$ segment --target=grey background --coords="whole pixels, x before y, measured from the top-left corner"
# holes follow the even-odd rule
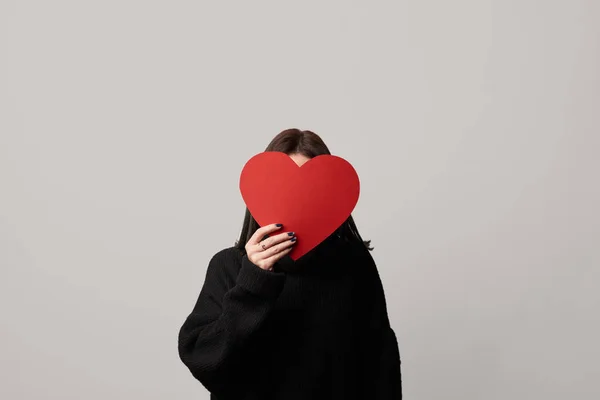
[[[352,162],[362,179],[362,194],[354,214],[362,236],[371,239],[387,298],[390,319],[400,345],[406,399],[595,399],[599,398],[599,204],[600,6],[599,1],[448,1],[354,2],[44,1],[0,1],[0,352],[0,397],[4,399],[208,399],[208,393],[177,358],[177,331],[198,296],[210,256],[233,243],[240,231],[244,207],[237,185],[242,166],[280,131],[293,126],[318,132],[334,152]]]

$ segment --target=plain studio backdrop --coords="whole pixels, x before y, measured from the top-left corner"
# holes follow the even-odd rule
[[[600,276],[599,157],[600,135],[600,3],[596,1],[305,1],[204,2],[200,1],[37,1],[0,1],[0,340],[0,397],[4,399],[209,399],[209,394],[177,358],[177,333],[200,291],[211,255],[233,244],[241,229],[244,206],[238,187],[240,168],[281,130],[294,127],[320,133],[332,152],[352,162],[361,177],[362,193],[353,215],[364,238],[371,239],[387,299],[389,316],[400,345],[405,399],[599,399]]]

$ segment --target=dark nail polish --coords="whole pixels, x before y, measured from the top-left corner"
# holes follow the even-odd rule
[[[292,232],[288,232],[289,237],[290,236],[292,236],[296,233]]]
[[[282,227],[282,224],[279,223],[275,225],[278,227]]]
[[[297,239],[298,238],[294,237],[290,239],[292,241],[290,242],[295,242]]]

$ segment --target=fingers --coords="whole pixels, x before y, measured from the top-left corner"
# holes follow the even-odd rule
[[[269,237],[259,242],[258,244],[262,246],[264,243],[264,246],[268,249],[277,244],[290,239],[295,236],[295,232],[283,232],[271,237]]]
[[[295,244],[296,240],[296,236],[289,236],[285,233],[272,238],[266,239],[263,243],[269,240],[274,240],[280,237],[284,239],[280,239],[271,245],[265,244],[266,250],[260,252],[256,255],[258,259],[265,260],[285,250],[290,249]]]
[[[256,230],[255,232],[248,241],[248,244],[254,245],[258,244],[263,237],[268,234],[276,231],[282,228],[282,224],[269,224],[271,225],[266,225]]]
[[[293,247],[289,247],[279,252],[264,260],[264,262],[271,266],[277,261],[283,257],[291,251]]]
[[[271,270],[276,261],[280,259],[290,252],[297,239],[294,232],[282,232],[269,238],[268,234],[281,230],[282,224],[270,224],[257,229],[248,241],[246,245],[246,252],[250,261],[264,269]]]

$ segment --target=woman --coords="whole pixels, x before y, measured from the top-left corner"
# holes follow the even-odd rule
[[[190,371],[210,392],[212,400],[275,399],[401,399],[400,355],[395,334],[389,323],[384,292],[376,266],[370,252],[370,241],[363,241],[351,216],[327,239],[295,262],[287,255],[299,238],[279,223],[259,227],[247,208],[240,238],[233,247],[218,251],[209,262],[204,283],[194,307],[180,329],[178,347],[180,358]],[[285,152],[299,165],[318,155],[331,153],[320,137],[313,132],[288,129],[277,135],[265,150]]]

